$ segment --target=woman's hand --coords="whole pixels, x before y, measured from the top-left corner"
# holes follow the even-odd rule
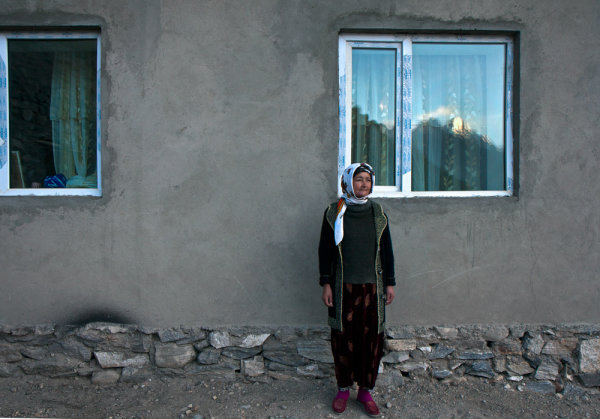
[[[322,295],[322,299],[325,305],[329,307],[333,307],[333,299],[332,290],[330,284],[324,284],[323,287]]]
[[[386,288],[386,292],[385,299],[386,297],[385,304],[387,305],[391,304],[395,297],[395,293],[394,288],[393,286],[387,286]]]

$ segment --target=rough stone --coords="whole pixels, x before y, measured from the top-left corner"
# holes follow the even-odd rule
[[[511,355],[521,355],[522,351],[522,346],[520,341],[516,339],[506,339],[492,344],[492,350],[494,354]]]
[[[524,358],[533,368],[537,368],[541,363],[542,359],[541,355],[537,355],[532,353],[528,351],[527,351],[522,354],[522,358]]]
[[[225,368],[233,369],[234,370],[239,371],[241,367],[241,363],[240,360],[233,359],[228,357],[221,357],[218,364],[219,365]]]
[[[129,333],[118,333],[112,334],[104,333],[104,338],[103,340],[92,345],[95,351],[111,351],[117,348],[131,350],[136,347],[136,352],[148,352],[148,350],[144,350],[144,343],[139,334]],[[145,336],[148,341],[150,341],[150,336]]]
[[[578,396],[578,397],[586,395],[589,391],[580,386],[567,382],[564,387],[562,394],[565,396]]]
[[[415,339],[387,339],[385,342],[385,346],[388,350],[397,352],[410,351],[416,349],[417,344]]]
[[[0,362],[0,377],[12,377],[20,374],[20,369],[17,365],[13,364],[5,363]]]
[[[77,374],[78,376],[87,377],[92,375],[94,371],[98,371],[97,366],[95,367],[89,366],[86,364],[80,364],[76,369]]]
[[[544,341],[540,334],[531,334],[528,332],[523,339],[523,348],[527,351],[534,354],[539,355],[544,347]]]
[[[509,330],[507,327],[498,325],[490,325],[486,326],[481,326],[481,336],[487,341],[491,341],[495,342],[500,341],[506,338],[509,334]]]
[[[76,357],[84,361],[89,361],[92,357],[92,353],[91,349],[77,340],[71,337],[67,337],[67,338],[59,342],[53,344],[48,347],[51,352],[63,352],[71,356]]]
[[[228,332],[222,332],[216,331],[210,333],[209,338],[210,343],[213,347],[218,349],[226,347],[231,346],[231,338]]]
[[[486,341],[478,339],[460,339],[456,340],[450,341],[449,340],[448,345],[462,351],[472,351],[476,350],[481,351],[489,351]]]
[[[551,381],[555,380],[558,375],[559,369],[559,365],[549,360],[543,360],[541,364],[537,368],[534,377],[538,380],[551,380]]]
[[[432,377],[438,379],[444,379],[449,377],[453,374],[452,373],[450,370],[446,369],[433,369],[432,372]]]
[[[114,384],[118,381],[121,375],[120,371],[117,369],[108,369],[96,371],[92,374],[91,381],[93,384],[102,385]]]
[[[179,329],[170,328],[168,329],[163,329],[158,331],[158,336],[161,342],[164,343],[174,342],[180,340],[185,339],[186,335]]]
[[[318,365],[314,364],[309,364],[311,365],[300,366],[295,369],[298,375],[315,378],[324,378],[330,375],[329,373],[321,370]]]
[[[152,345],[152,336],[148,335],[141,334],[133,338],[131,344],[131,348],[132,352],[141,353],[149,353]]]
[[[81,362],[80,360],[60,354],[56,354],[41,360],[28,359],[24,359],[19,365],[26,374],[30,375],[34,374],[48,376],[66,375],[71,374],[76,375],[76,369]]]
[[[198,351],[201,351],[210,346],[210,343],[208,342],[209,341],[205,339],[193,343],[194,348]]]
[[[261,348],[259,347],[239,348],[241,347],[229,347],[222,350],[221,354],[228,357],[239,360],[251,358],[257,355],[261,352]]]
[[[297,341],[297,350],[298,354],[308,359],[315,361],[332,364],[333,362],[333,356],[331,352],[330,342],[323,340],[310,340],[302,339]]]
[[[398,371],[390,370],[378,375],[377,382],[377,386],[390,387],[399,387],[404,385],[404,378],[402,374]]]
[[[600,387],[600,373],[586,373],[582,374],[579,374],[578,377],[584,387]]]
[[[397,367],[400,371],[409,373],[417,371],[426,371],[429,367],[427,363],[423,362],[415,362],[410,361],[399,364]]]
[[[489,351],[473,350],[469,351],[465,351],[460,353],[458,357],[459,359],[464,360],[479,360],[490,359],[494,357],[493,353]]]
[[[247,336],[246,336],[239,345],[242,348],[251,348],[261,346],[270,335],[271,334],[262,334],[254,335],[256,334],[251,334]]]
[[[260,356],[256,356],[252,359],[243,359],[241,362],[241,371],[245,376],[254,377],[264,374],[265,370],[264,359]]]
[[[574,325],[565,326],[564,329],[570,331],[571,333],[592,336],[596,336],[600,335],[600,324],[576,324]]]
[[[457,338],[458,334],[458,329],[454,327],[434,327],[435,330],[441,338],[446,339],[453,339]]]
[[[172,343],[164,343],[158,344],[155,345],[155,363],[158,367],[167,368],[181,368],[196,358],[196,352],[192,345],[180,345]]]
[[[389,338],[394,339],[407,339],[414,338],[416,335],[415,328],[408,326],[401,326],[399,327],[392,327],[386,328],[386,334]]]
[[[441,359],[445,358],[454,352],[454,348],[449,347],[441,344],[438,344],[434,347],[433,351],[426,357],[431,360],[437,359]]]
[[[55,331],[55,326],[51,324],[40,324],[34,326],[34,335],[39,336],[44,336],[53,334]]]
[[[15,362],[20,361],[23,357],[21,353],[15,346],[7,344],[0,344],[0,362],[7,363]]]
[[[519,324],[517,325],[513,325],[509,328],[510,332],[510,336],[514,337],[519,339],[522,338],[527,330],[527,325]]]
[[[556,389],[553,383],[549,381],[533,381],[525,384],[522,387],[524,390],[538,393],[547,394],[556,394]]]
[[[382,362],[387,363],[394,363],[392,364],[400,363],[406,361],[410,358],[409,354],[406,352],[398,352],[394,351],[387,354],[382,358]]]
[[[506,370],[512,374],[521,376],[529,374],[533,372],[534,370],[529,363],[520,357],[514,356],[508,356],[506,360]]]
[[[493,368],[496,372],[501,373],[506,372],[506,359],[503,357],[494,357],[492,361]]]
[[[106,340],[106,334],[98,330],[94,329],[85,328],[81,328],[76,331],[76,336],[83,340],[87,345],[93,346]]]
[[[148,355],[133,355],[120,352],[103,352],[99,351],[93,354],[102,368],[132,367],[140,368],[148,364],[149,360]]]
[[[455,370],[464,364],[464,361],[453,359],[448,361],[448,367],[453,371]]]
[[[422,361],[426,360],[426,356],[425,355],[421,350],[415,349],[416,350],[411,350],[409,353],[411,358],[415,361]]]
[[[291,349],[287,350],[282,349],[280,350],[267,350],[263,351],[263,357],[271,361],[290,366],[295,367],[306,365],[308,363],[306,359],[298,355],[295,350]]]
[[[34,328],[29,326],[18,326],[16,327],[15,327],[10,330],[10,334],[14,336],[20,337],[34,334]]]
[[[600,339],[590,339],[586,340],[582,340],[579,346],[579,368],[582,373],[593,373],[600,372]]]
[[[576,349],[578,341],[576,338],[563,338],[546,342],[542,350],[542,354],[557,356],[570,356],[572,352]]]
[[[491,378],[495,377],[495,373],[491,366],[490,361],[476,361],[466,367],[465,373],[467,374],[487,378]]]
[[[50,355],[48,350],[44,348],[36,347],[24,347],[20,349],[21,354],[26,357],[31,359],[40,360],[44,359]]]
[[[220,356],[220,350],[213,348],[207,348],[197,355],[197,362],[201,364],[209,365],[218,363]]]
[[[35,334],[36,327],[17,327],[19,328],[10,329],[8,333],[3,336],[5,341],[11,343],[16,343],[20,342],[25,343],[32,345],[46,345],[50,343],[56,338],[51,334]]]
[[[424,341],[435,342],[439,339],[439,337],[437,333],[433,328],[429,327],[415,327],[414,337]]]
[[[185,337],[176,341],[179,344],[189,344],[204,340],[206,339],[207,333],[201,328],[197,327],[193,327],[180,330],[185,334]]]
[[[93,322],[88,324],[82,329],[89,330],[97,330],[109,334],[128,333],[132,333],[138,330],[135,325],[131,325],[115,323],[107,322]]]
[[[268,360],[265,360],[265,366],[268,370],[275,371],[295,371],[295,367]]]
[[[128,383],[138,383],[146,381],[153,376],[152,371],[146,368],[142,368],[124,367],[121,372],[120,381]]]

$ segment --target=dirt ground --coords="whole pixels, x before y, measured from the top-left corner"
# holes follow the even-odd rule
[[[333,414],[330,404],[336,388],[332,379],[289,378],[282,381],[268,378],[253,382],[242,378],[232,381],[213,379],[209,377],[182,378],[162,377],[139,383],[119,383],[103,386],[92,384],[88,378],[49,378],[33,376],[18,378],[0,378],[0,417],[127,418],[319,418],[338,417],[355,418],[366,417],[356,401],[349,402],[346,412],[340,416]],[[517,384],[504,381],[495,382],[472,377],[462,379],[452,384],[445,384],[424,377],[405,381],[400,388],[378,388],[373,395],[385,418],[546,418],[600,418],[600,391],[573,388],[565,395],[549,395],[517,390]]]

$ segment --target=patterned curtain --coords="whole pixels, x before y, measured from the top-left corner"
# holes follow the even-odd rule
[[[54,59],[51,92],[50,119],[52,120],[53,148],[55,168],[56,172],[64,175],[68,178],[67,187],[88,187],[93,188],[97,187],[96,168],[96,105],[96,58],[95,53],[85,52],[57,52]]]
[[[394,125],[395,103],[395,50],[385,49],[353,49],[352,68],[352,79],[352,163],[359,162],[367,162],[374,168],[377,185],[395,185],[395,129]]]

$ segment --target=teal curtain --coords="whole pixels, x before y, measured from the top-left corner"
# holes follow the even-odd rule
[[[84,187],[93,188],[97,187],[96,160],[96,57],[94,52],[82,51],[84,52],[55,52],[54,57],[51,92],[50,118],[52,121],[53,149],[55,168],[56,172],[64,174],[68,180],[67,187]]]

